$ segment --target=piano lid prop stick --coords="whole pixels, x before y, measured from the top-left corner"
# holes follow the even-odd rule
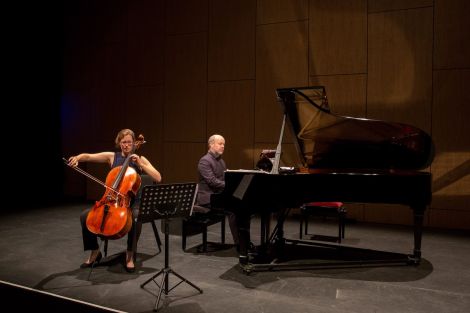
[[[283,137],[284,129],[286,118],[286,114],[284,114],[283,119],[280,136],[279,142],[276,150],[275,157],[273,165],[271,172],[271,174],[279,174],[279,166],[281,153],[282,145],[282,141]]]

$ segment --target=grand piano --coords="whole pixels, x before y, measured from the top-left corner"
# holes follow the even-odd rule
[[[249,221],[252,215],[285,212],[290,208],[296,208],[305,203],[316,201],[339,201],[349,203],[375,203],[398,204],[409,206],[413,213],[414,247],[412,253],[399,258],[395,261],[410,264],[419,264],[421,257],[421,246],[423,215],[431,200],[431,174],[426,170],[430,165],[434,157],[434,146],[431,137],[424,131],[409,125],[369,119],[342,116],[332,113],[329,107],[325,88],[321,86],[277,89],[276,93],[284,115],[280,138],[271,171],[251,170],[225,171],[225,190],[211,198],[212,206],[231,210],[236,214],[240,229],[240,265],[248,272],[264,266],[250,261],[248,250],[250,239]],[[279,164],[284,128],[286,123],[294,137],[294,144],[298,153],[301,166],[295,170],[279,168]],[[289,242],[283,237],[281,217],[276,228],[277,232],[273,244],[279,246],[274,251],[287,251],[279,248]],[[266,268],[274,269],[272,261]],[[336,249],[342,249],[340,244]]]

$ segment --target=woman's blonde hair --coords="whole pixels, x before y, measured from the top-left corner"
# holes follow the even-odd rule
[[[119,131],[116,137],[115,141],[116,147],[120,147],[120,143],[123,137],[127,136],[125,135],[130,135],[132,138],[134,142],[135,140],[135,136],[134,132],[130,129],[121,129],[123,130]]]

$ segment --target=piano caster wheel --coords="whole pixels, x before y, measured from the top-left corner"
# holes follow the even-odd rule
[[[253,271],[253,266],[251,265],[240,265],[242,268],[244,274],[248,275],[252,273]]]
[[[250,274],[253,270],[253,266],[250,262],[249,264],[245,259],[240,259],[240,260],[239,264],[244,274]],[[245,262],[242,262],[243,261]]]
[[[408,259],[407,264],[409,265],[413,265],[418,266],[420,263],[421,258],[417,257],[413,255],[408,255]]]

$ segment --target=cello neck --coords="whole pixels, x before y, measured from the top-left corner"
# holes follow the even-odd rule
[[[113,184],[112,189],[117,190],[121,181],[125,174],[129,165],[131,156],[134,153],[135,149],[132,150],[126,158],[124,162],[121,166],[121,168]]]

